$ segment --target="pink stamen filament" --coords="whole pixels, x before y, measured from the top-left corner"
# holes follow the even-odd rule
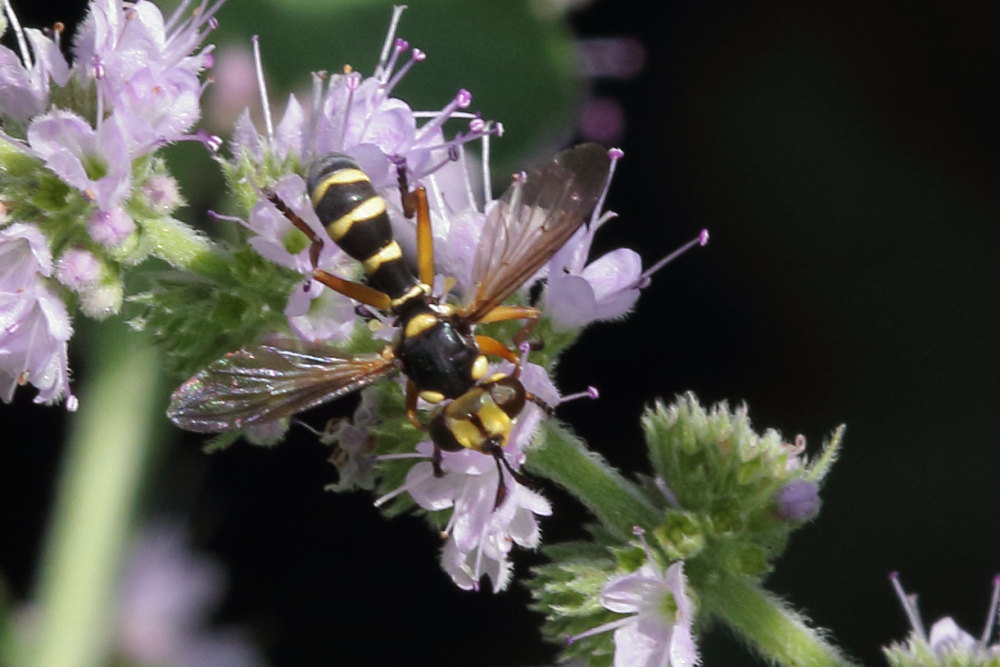
[[[987,645],[992,635],[995,624],[997,620],[998,610],[1000,607],[1000,575],[996,575],[993,580],[993,585],[990,605],[984,629],[979,643],[984,647]]]
[[[650,277],[666,265],[696,245],[703,246],[707,244],[708,240],[708,231],[703,228],[699,235],[676,250],[660,260],[648,269],[642,273],[640,277],[633,283],[631,287],[641,289],[648,285]]]
[[[3,7],[14,30],[20,53],[27,70],[32,70],[34,66],[21,25],[9,1],[10,0],[3,0]]]
[[[386,69],[390,51],[395,43],[394,37],[403,12],[407,8],[404,6],[394,6],[392,15],[389,26],[376,69],[376,77],[380,80],[384,81],[383,77],[388,76],[389,70]]]
[[[440,129],[443,125],[452,115],[456,110],[467,108],[471,102],[471,94],[467,91],[463,89],[456,94],[454,98],[427,123],[422,126],[415,137],[415,143],[418,143],[435,130]]]
[[[579,634],[571,636],[567,638],[567,645],[572,644],[581,639],[603,633],[615,630],[627,624],[633,620],[633,616],[630,615],[623,618],[603,624]]]
[[[311,88],[312,96],[311,112],[308,119],[307,135],[310,158],[315,157],[315,148],[316,124],[321,112],[324,83],[328,78],[326,72],[312,72],[312,84]]]
[[[171,15],[164,26],[165,31],[170,33],[174,25],[186,10],[191,1],[192,0],[183,0]]]
[[[348,91],[348,97],[345,105],[341,130],[340,145],[341,150],[345,147],[346,135],[349,124],[350,111],[353,105],[353,100],[354,94],[360,84],[361,77],[354,72],[347,74],[346,84]],[[358,137],[358,143],[360,143],[362,138],[368,127],[371,117],[368,120]]]
[[[242,225],[248,228],[250,228],[248,223],[242,219],[238,217],[221,214],[213,210],[208,210],[206,213],[211,220],[220,220],[232,222]]]
[[[269,145],[273,145],[274,131],[265,78],[264,76],[258,35],[253,35],[252,40],[256,77],[260,96],[265,127],[265,130]]]
[[[394,47],[387,63],[385,64],[383,72],[385,77],[388,77],[392,72],[396,65],[399,56],[409,48],[409,45],[407,41],[403,39],[396,39],[394,43]],[[379,76],[380,81],[385,84],[386,80]]]
[[[433,469],[429,466],[423,474],[420,474],[409,480],[406,483],[382,496],[373,503],[376,508],[381,506],[390,500],[403,493],[408,492],[410,488],[424,481],[433,475]]]
[[[914,632],[922,641],[927,642],[927,635],[921,619],[917,605],[917,595],[907,595],[900,584],[898,571],[890,573],[890,580],[900,602]]]
[[[610,160],[609,170],[603,188],[591,217],[591,226],[593,226],[604,207],[605,202],[619,160],[624,157],[624,153],[621,149],[615,148],[610,148],[607,153]]]
[[[589,386],[586,390],[565,396],[560,399],[559,405],[575,400],[583,398],[588,398],[594,400],[599,399],[599,392],[597,388],[593,386]]]

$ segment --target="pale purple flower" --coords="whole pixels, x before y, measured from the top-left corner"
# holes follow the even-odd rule
[[[45,238],[36,227],[22,223],[14,223],[0,230],[0,399],[9,403],[17,386],[31,383],[39,390],[35,403],[52,403],[67,395],[67,407],[72,410],[76,408],[76,398],[69,393],[69,373],[67,357],[67,343],[73,332],[66,308],[47,280],[53,271],[51,257]]]
[[[570,642],[607,631],[614,631],[614,667],[689,667],[700,662],[692,630],[695,608],[688,592],[683,561],[674,562],[664,570],[660,569],[647,544],[643,541],[648,560],[636,571],[610,578],[602,589],[600,603],[611,612],[629,615],[622,619],[608,623],[571,638]],[[637,529],[637,535],[642,535],[641,529]]]
[[[651,275],[695,244],[704,245],[708,242],[708,232],[703,230],[696,238],[643,271],[640,256],[632,249],[620,248],[609,252],[597,259],[588,263],[591,247],[596,233],[603,224],[616,217],[615,213],[602,209],[618,161],[624,154],[618,149],[610,149],[611,164],[604,190],[599,199],[588,225],[582,228],[553,256],[548,265],[548,279],[545,291],[543,311],[559,329],[581,328],[593,322],[617,319],[626,315],[638,299],[641,289],[647,285]]]
[[[925,629],[917,604],[917,595],[907,595],[901,586],[898,573],[894,572],[890,574],[891,583],[903,607],[911,626],[911,632],[905,644],[897,643],[883,649],[891,664],[910,664],[918,659],[922,663],[930,656],[942,664],[995,665],[1000,658],[1000,643],[991,643],[1000,608],[1000,575],[994,578],[987,619],[979,639],[961,629],[952,617],[944,617],[932,625],[929,634]]]
[[[114,116],[105,119],[96,131],[81,117],[71,112],[57,110],[33,120],[28,129],[28,142],[32,153],[44,161],[46,166],[66,182],[80,190],[86,198],[95,202],[100,210],[108,211],[120,205],[128,194],[131,183],[131,162],[124,130]]]
[[[192,4],[187,0],[165,21],[157,5],[147,1],[126,3],[121,0],[93,0],[90,4],[90,11],[78,30],[73,49],[76,63],[83,69],[83,74],[97,78],[105,94],[112,98],[141,70],[146,69],[159,73],[175,68],[196,74],[209,65],[212,46],[195,53],[215,24],[215,15],[222,4],[221,0],[211,3],[205,0],[183,20],[182,16]]]
[[[4,7],[16,36],[21,51],[20,56],[6,47],[0,46],[0,109],[4,115],[22,123],[41,113],[48,107],[50,84],[65,85],[70,75],[69,67],[59,48],[59,44],[36,29],[22,30],[16,16],[5,2]]]
[[[221,600],[225,583],[222,568],[211,559],[194,554],[186,548],[183,532],[177,527],[159,526],[142,531],[134,543],[125,569],[120,596],[116,647],[123,657],[137,664],[182,667],[250,667],[264,664],[257,650],[234,630],[205,630],[210,612]]]
[[[245,225],[257,234],[249,240],[250,245],[265,258],[292,269],[302,274],[304,282],[293,287],[286,306],[285,314],[294,333],[305,340],[346,340],[350,335],[357,320],[353,302],[333,292],[312,278],[314,268],[319,268],[339,276],[357,270],[357,263],[332,242],[325,229],[318,219],[307,195],[304,180],[294,173],[283,178],[271,188],[310,228],[324,242],[315,267],[313,267],[309,243],[303,244],[305,237],[267,199],[261,199],[254,206]]]
[[[184,133],[199,120],[202,85],[196,73],[180,68],[173,68],[158,72],[150,68],[142,68],[123,84],[116,97],[110,101],[110,106],[122,120],[131,146],[148,151],[161,143],[174,141],[184,137]]]
[[[511,567],[508,556],[515,545],[525,548],[537,547],[541,539],[536,517],[551,515],[551,506],[540,494],[529,489],[505,472],[503,476],[506,494],[501,504],[496,506],[498,486],[501,482],[498,463],[493,457],[471,450],[442,453],[443,477],[435,477],[430,460],[434,446],[427,440],[418,445],[417,452],[428,459],[411,467],[403,486],[378,500],[377,506],[402,492],[408,492],[419,506],[429,511],[453,510],[444,532],[448,536],[442,552],[442,567],[461,589],[477,589],[483,576],[489,577],[494,591],[503,590],[510,581]],[[517,419],[503,453],[508,462],[516,471],[523,464],[525,452],[543,416],[539,407],[529,403]],[[559,403],[558,394],[544,370],[534,364],[524,364],[521,379],[527,389],[551,406]],[[500,366],[509,372],[512,367],[508,364]]]
[[[686,589],[686,579],[683,571],[684,561],[677,561],[661,573],[657,567],[648,562],[632,573],[613,578],[603,587],[600,603],[610,611],[632,615],[614,631],[615,652],[614,663],[616,667],[687,667],[698,663],[698,654],[692,631],[694,608]]]
[[[633,306],[639,295],[639,284],[642,271],[641,260],[636,252],[625,248],[615,250],[588,264],[590,250],[595,234],[602,225],[617,216],[612,212],[602,212],[602,207],[618,161],[623,155],[620,150],[613,149],[608,152],[611,164],[605,187],[588,225],[581,228],[549,261],[544,310],[560,328],[580,328],[594,321],[613,319],[624,316]]]

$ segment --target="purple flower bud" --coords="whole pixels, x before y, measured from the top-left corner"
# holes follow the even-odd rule
[[[814,517],[818,512],[820,504],[817,485],[811,481],[803,479],[798,479],[787,483],[776,495],[776,513],[781,520],[804,522]]]
[[[96,242],[107,247],[115,247],[121,244],[135,229],[135,225],[131,217],[120,206],[108,211],[98,211],[93,215],[88,223],[88,231],[91,238]]]
[[[157,174],[150,177],[142,186],[141,193],[146,204],[154,213],[161,215],[167,215],[183,203],[177,183],[171,176]]]
[[[63,254],[58,263],[56,277],[59,282],[74,292],[78,292],[96,282],[100,275],[100,264],[97,258],[89,251],[79,248],[71,248]]]

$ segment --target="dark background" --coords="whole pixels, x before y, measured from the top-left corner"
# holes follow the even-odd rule
[[[865,664],[880,664],[879,646],[905,635],[905,620],[886,578],[897,569],[908,589],[919,593],[927,622],[948,614],[978,636],[1000,560],[996,534],[1000,353],[997,348],[1000,227],[998,96],[1000,85],[1000,11],[987,1],[948,6],[931,3],[710,3],[662,2],[659,17],[638,3],[597,2],[571,16],[580,36],[635,36],[646,48],[646,66],[633,80],[596,80],[592,89],[623,104],[627,126],[619,143],[626,153],[608,203],[621,216],[597,237],[601,248],[635,247],[649,264],[707,226],[713,241],[660,272],[627,322],[594,325],[559,365],[559,386],[569,392],[592,383],[602,390],[600,402],[565,406],[559,413],[612,462],[628,470],[645,470],[637,418],[648,401],[691,389],[704,401],[746,402],[757,427],[807,435],[812,449],[840,422],[848,425],[843,455],[824,488],[822,515],[793,538],[769,583]],[[501,595],[459,592],[436,566],[437,539],[417,519],[382,520],[365,495],[337,496],[322,490],[335,477],[315,439],[303,437],[271,451],[242,445],[212,457],[200,454],[198,439],[185,439],[165,451],[147,494],[149,514],[183,516],[196,547],[225,561],[230,589],[217,621],[247,628],[276,665],[350,664],[526,665],[550,662],[555,652],[537,637],[538,618],[524,611],[528,593],[516,585]],[[0,408],[5,443],[0,475],[1,570],[19,599],[28,593],[61,452],[62,409],[35,407],[26,391],[13,406]],[[757,665],[720,629],[700,639],[705,665]],[[547,540],[576,536],[585,515],[553,488],[557,514],[542,525]],[[219,17],[252,22],[234,0]],[[520,575],[536,559],[516,554]],[[517,79],[497,81],[517,96]],[[264,23],[257,32],[289,30]],[[85,378],[85,359],[73,361]],[[425,9],[412,3],[408,17]]]

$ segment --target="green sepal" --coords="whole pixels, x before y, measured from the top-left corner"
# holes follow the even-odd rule
[[[593,542],[571,542],[543,547],[542,551],[550,563],[532,569],[531,592],[534,599],[531,608],[545,615],[546,620],[542,627],[543,636],[550,641],[563,645],[562,657],[585,659],[588,666],[610,665],[613,654],[612,636],[607,633],[583,638],[571,644],[566,644],[566,638],[577,635],[620,617],[600,606],[600,593],[611,572],[616,571],[617,565],[607,547]]]

